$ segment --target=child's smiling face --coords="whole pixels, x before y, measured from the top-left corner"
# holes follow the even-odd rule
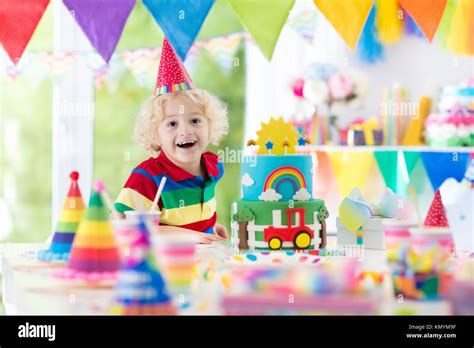
[[[187,97],[179,95],[165,102],[163,119],[158,129],[159,143],[161,149],[169,159],[179,166],[188,167],[200,164],[201,156],[209,143],[209,122],[200,107]]]

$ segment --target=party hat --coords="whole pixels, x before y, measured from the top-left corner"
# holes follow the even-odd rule
[[[62,211],[59,216],[52,242],[48,250],[42,250],[38,255],[38,259],[42,261],[67,261],[75,235],[77,229],[84,212],[85,207],[78,184],[79,172],[73,171],[70,175],[71,182],[69,191],[65,200]]]
[[[178,57],[165,36],[163,43],[158,74],[155,89],[155,96],[173,92],[193,89],[191,79],[181,61],[179,57]]]
[[[113,230],[109,219],[108,212],[104,205],[99,189],[99,185],[95,182],[91,195],[88,208],[86,210],[84,216],[79,225],[71,250],[67,268],[56,273],[60,278],[79,279],[93,282],[115,278],[116,274],[120,266],[120,262],[118,250]]]
[[[132,235],[130,239],[129,251],[123,260],[116,287],[115,300],[110,312],[119,315],[171,315],[176,314],[176,310],[171,301],[170,297],[167,293],[165,283],[157,267],[151,250],[150,235],[148,228],[146,227],[144,217],[139,219],[138,223],[130,222]]]
[[[441,196],[439,189],[436,192],[425,220],[424,222],[424,226],[429,227],[449,227],[446,215]]]

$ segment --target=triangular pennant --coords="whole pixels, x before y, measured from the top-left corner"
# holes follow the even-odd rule
[[[228,2],[239,18],[244,27],[246,28],[264,55],[269,60],[271,60],[274,50],[282,29],[296,0],[281,0],[277,1],[257,0],[252,1],[228,0]]]
[[[420,153],[418,152],[412,151],[414,152],[408,151],[404,151],[404,157],[408,175],[410,176],[413,171],[414,168],[420,157]]]
[[[459,181],[461,181],[465,173],[469,159],[469,153],[445,152],[441,153],[437,152],[421,152],[421,157],[428,176],[434,190],[437,190],[446,179],[452,177]]]
[[[208,40],[203,43],[203,47],[207,50],[225,72],[229,72],[233,66],[233,61],[236,53],[240,45],[242,37],[240,34],[235,34],[233,35],[225,36],[212,39]]]
[[[384,179],[386,186],[393,190],[392,191],[406,197],[409,181],[409,174],[413,169],[413,163],[410,163],[410,172],[408,170],[403,153],[398,151],[375,151],[374,154],[380,171]]]
[[[287,24],[292,28],[306,40],[311,43],[313,42],[317,19],[317,13],[313,11],[302,11],[294,16],[290,14],[290,18],[288,20]]]
[[[413,19],[418,25],[425,35],[429,42],[431,42],[434,36],[442,17],[442,15],[446,6],[447,0],[432,0],[428,2],[425,0],[398,0],[400,5],[408,12]]]
[[[152,86],[155,81],[155,74],[158,69],[160,50],[157,48],[152,48],[148,49],[140,49],[128,51],[123,51],[120,56],[123,61],[137,82],[141,87]]]
[[[448,44],[448,39],[451,28],[452,20],[454,14],[456,9],[457,0],[448,0],[441,20],[436,33],[436,38],[439,43],[440,47],[446,49]]]
[[[451,26],[447,44],[449,49],[454,53],[462,55],[474,55],[474,0],[460,0],[453,15],[451,22]]]
[[[377,11],[376,20],[376,27],[378,31],[380,41],[384,44],[391,44],[396,42],[400,39],[403,32],[403,21],[400,15],[400,9],[398,5],[398,0],[376,0],[376,7]]]
[[[11,60],[16,65],[21,57],[34,32],[50,1],[48,0],[24,0],[20,1],[0,1],[0,41]]]
[[[376,10],[375,6],[373,6],[368,17],[360,37],[359,42],[357,48],[357,52],[360,59],[366,63],[373,64],[380,60],[383,60],[384,56],[384,49],[378,39],[378,34],[375,25]]]
[[[362,190],[366,183],[369,173],[372,168],[374,156],[371,151],[363,152],[364,151],[354,152],[334,151],[336,152],[329,152],[328,154],[331,161],[332,167],[335,174],[338,185],[339,191],[342,197],[347,196],[352,189],[356,187]]]
[[[368,16],[373,5],[374,0],[314,0],[314,3],[341,36],[352,51],[354,51]]]
[[[386,186],[392,189],[392,191],[397,192],[397,187],[398,167],[399,165],[397,159],[398,155],[398,151],[375,151],[374,156],[377,162],[380,171],[384,179]]]
[[[106,62],[108,63],[113,53],[122,34],[123,29],[128,18],[135,4],[135,0],[63,0],[65,5],[71,13],[92,45]]]
[[[40,52],[38,55],[38,61],[44,66],[48,76],[54,79],[60,78],[72,68],[76,59],[76,52]]]
[[[183,62],[187,53],[195,40],[200,30],[202,25],[215,1],[213,0],[199,0],[201,1],[189,0],[174,1],[166,0],[143,0],[143,2],[155,20],[159,25],[172,46]]]

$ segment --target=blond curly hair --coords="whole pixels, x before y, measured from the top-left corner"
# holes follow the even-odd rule
[[[164,112],[165,102],[177,97],[182,96],[188,98],[200,107],[204,116],[208,118],[210,127],[209,137],[210,143],[217,145],[223,136],[227,134],[229,125],[227,114],[227,106],[219,98],[204,90],[196,89],[191,90],[179,91],[153,97],[146,101],[139,114],[136,121],[133,136],[135,142],[153,156],[160,152],[160,147],[158,144],[158,128],[164,117]]]

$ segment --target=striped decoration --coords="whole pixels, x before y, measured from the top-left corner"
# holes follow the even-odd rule
[[[242,36],[239,32],[238,34],[229,35],[204,41],[202,45],[211,55],[225,72],[229,72],[232,68],[234,64],[234,58],[242,40]]]
[[[77,279],[84,280],[88,282],[98,282],[104,280],[114,279],[119,268],[120,262],[118,249],[113,229],[109,220],[109,214],[98,191],[93,190],[90,198],[89,205],[78,227],[71,250],[67,268],[60,270],[56,275],[61,278],[68,279]]]
[[[40,251],[38,255],[38,260],[48,262],[55,261],[67,261],[73,242],[77,228],[83,215],[85,209],[78,183],[79,173],[75,172],[70,173],[71,183],[70,188],[64,203],[63,209],[60,213],[51,245],[47,250]]]
[[[363,245],[363,234],[362,225],[357,231],[357,245]]]
[[[160,49],[156,48],[148,48],[146,49],[140,49],[129,51],[125,51],[121,52],[120,57],[126,66],[130,71],[137,82],[141,87],[146,87],[152,86],[155,81],[155,74],[158,69],[158,66],[160,54]]]
[[[191,90],[191,86],[186,82],[182,82],[184,83],[175,84],[170,86],[164,86],[157,89],[157,95],[159,95],[172,92],[187,90]]]

